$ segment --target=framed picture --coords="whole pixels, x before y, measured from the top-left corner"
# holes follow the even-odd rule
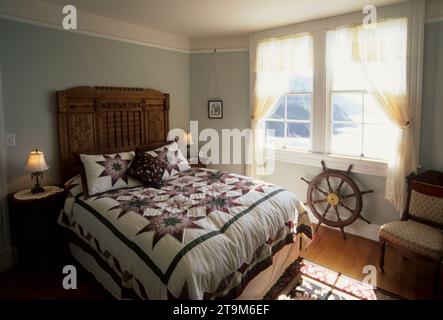
[[[208,117],[211,118],[219,119],[223,118],[223,104],[222,100],[210,100],[212,101],[208,101]]]

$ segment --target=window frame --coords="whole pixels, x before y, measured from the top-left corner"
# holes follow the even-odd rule
[[[387,172],[387,162],[375,159],[336,155],[330,154],[331,136],[331,105],[332,94],[330,88],[330,78],[326,66],[326,35],[329,30],[340,26],[361,24],[364,16],[363,12],[358,12],[349,14],[277,28],[255,33],[250,36],[250,95],[251,111],[254,98],[255,76],[254,70],[256,46],[260,40],[276,37],[282,37],[302,33],[312,33],[314,48],[313,52],[314,70],[314,79],[312,97],[311,124],[311,152],[275,149],[275,156],[277,161],[314,166],[319,167],[318,160],[326,160],[331,168],[338,169],[346,169],[346,164],[354,163],[354,172],[385,177]],[[425,1],[419,0],[377,8],[378,19],[392,19],[404,17],[408,17],[408,42],[407,77],[414,135],[415,141],[420,141],[422,85],[425,15]],[[417,142],[415,155],[419,160],[420,146]]]
[[[284,150],[288,150],[296,152],[312,152],[312,134],[313,112],[312,113],[313,105],[313,98],[314,92],[301,91],[297,92],[295,91],[291,91],[284,94],[281,98],[284,98],[284,118],[280,119],[268,118],[264,119],[266,129],[266,122],[284,122],[284,135],[285,147],[282,148]],[[310,130],[310,144],[308,150],[296,149],[290,149],[286,147],[288,137],[287,135],[288,123],[309,124]],[[288,119],[288,97],[293,96],[305,96],[308,95],[311,97],[311,107],[309,120],[304,120]]]
[[[371,93],[367,90],[332,90],[332,88],[329,92],[329,102],[327,106],[329,114],[327,121],[327,125],[326,140],[328,141],[327,146],[328,154],[338,157],[349,157],[356,158],[368,161],[377,161],[386,162],[389,160],[376,158],[366,155],[365,154],[364,140],[365,138],[365,125],[384,125],[389,123],[389,119],[386,123],[379,122],[375,122],[367,121],[365,117],[365,112],[366,100],[365,96]],[[333,127],[334,124],[341,124],[339,123],[345,124],[347,123],[358,124],[362,126],[362,134],[361,138],[360,147],[362,152],[360,156],[335,153],[332,151]],[[360,94],[362,99],[362,118],[361,122],[353,121],[334,121],[333,116],[333,107],[332,103],[334,94]]]

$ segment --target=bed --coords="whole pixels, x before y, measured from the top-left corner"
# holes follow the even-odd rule
[[[193,168],[169,178],[158,189],[141,186],[120,189],[91,196],[85,194],[80,176],[81,169],[75,154],[92,152],[111,153],[132,150],[137,147],[150,150],[165,143],[169,129],[169,96],[156,90],[148,89],[98,87],[78,87],[58,93],[58,115],[62,173],[69,193],[58,222],[69,234],[69,246],[72,256],[86,269],[116,298],[161,299],[261,299],[291,263],[297,259],[301,248],[309,244],[311,232],[309,219],[304,207],[293,194],[277,186],[240,175],[204,168]]]

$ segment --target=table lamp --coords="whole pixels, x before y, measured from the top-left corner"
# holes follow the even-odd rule
[[[39,183],[39,178],[43,178],[43,171],[49,170],[49,167],[45,161],[43,152],[42,152],[37,149],[29,154],[27,164],[25,168],[26,171],[32,172],[31,176],[31,180],[36,179],[36,183],[34,187],[30,192],[34,194],[41,193],[45,191]]]

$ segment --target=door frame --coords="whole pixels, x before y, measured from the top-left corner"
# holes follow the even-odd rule
[[[6,205],[7,192],[6,173],[6,157],[5,136],[5,130],[4,111],[3,102],[2,79],[2,67],[1,62],[2,44],[0,40],[0,226],[4,230],[0,230],[0,251],[10,246],[9,242],[8,223]]]

